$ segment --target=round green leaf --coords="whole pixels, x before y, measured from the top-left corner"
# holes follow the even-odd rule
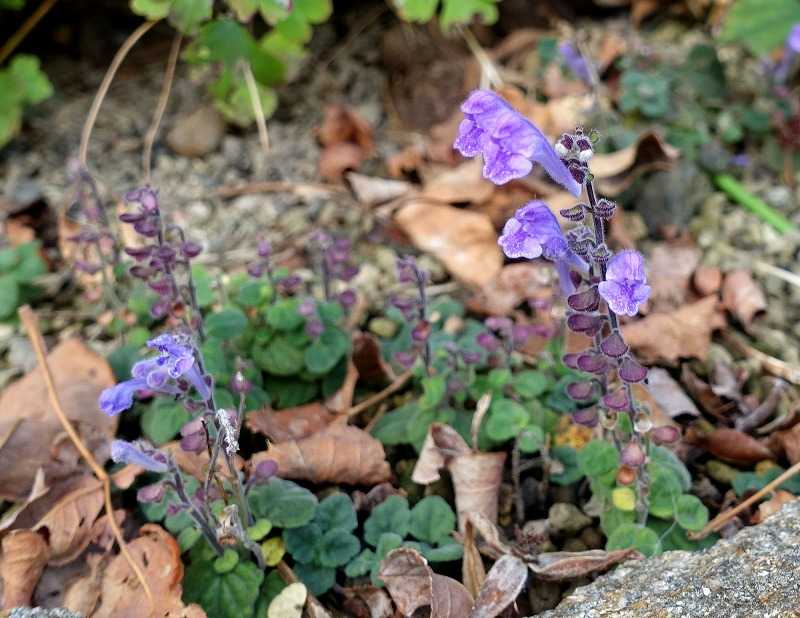
[[[19,304],[20,293],[19,286],[15,277],[11,275],[0,275],[0,319],[6,319],[13,316]]]
[[[650,494],[648,499],[649,511],[652,515],[662,518],[671,518],[674,514],[677,500],[682,492],[680,482],[672,471],[666,468],[659,466],[650,466],[648,469],[650,473]]]
[[[412,510],[410,516],[409,531],[415,538],[433,544],[437,544],[449,538],[451,532],[455,531],[456,517],[448,503],[441,496],[429,496],[422,499]]]
[[[577,454],[577,460],[578,466],[585,476],[592,477],[600,477],[614,471],[616,471],[619,465],[619,454],[615,446],[608,442],[601,440],[593,440],[580,449]]]
[[[536,398],[543,394],[549,386],[550,380],[545,373],[531,370],[527,370],[515,374],[512,382],[513,389],[523,398]]]
[[[675,518],[678,524],[686,530],[693,531],[698,531],[702,529],[708,521],[709,512],[706,506],[696,496],[688,494],[684,494],[678,497],[675,510]]]
[[[248,497],[254,516],[258,518],[266,518],[275,526],[283,528],[295,528],[306,524],[311,520],[317,507],[317,499],[311,492],[291,481],[278,478],[272,478],[265,483],[257,486],[250,490]]]
[[[291,376],[297,374],[303,369],[305,364],[303,351],[296,346],[284,335],[274,337],[265,347],[254,346],[252,350],[253,361],[260,367],[271,374],[279,376]]]
[[[349,577],[353,578],[362,576],[369,573],[376,558],[374,551],[368,548],[366,548],[349,562],[345,568],[345,574]]]
[[[336,569],[331,567],[326,567],[309,564],[296,564],[294,568],[295,573],[300,580],[306,585],[310,592],[316,595],[320,595],[325,593],[332,587],[335,582]]]
[[[269,325],[278,330],[286,331],[293,330],[303,324],[306,319],[297,311],[300,303],[298,298],[280,298],[266,310],[266,318]]]
[[[347,335],[336,327],[328,327],[317,340],[313,342],[305,351],[304,358],[306,368],[313,373],[318,375],[325,374],[336,366],[339,361],[347,352],[349,348],[349,339]]]
[[[372,546],[377,546],[382,533],[393,532],[404,538],[408,532],[410,519],[410,512],[408,503],[405,497],[395,495],[388,498],[373,509],[369,517],[364,524],[364,540]]]
[[[239,562],[239,555],[233,548],[229,548],[224,551],[223,555],[214,560],[213,566],[214,570],[217,574],[224,574],[233,570]]]
[[[648,528],[630,523],[619,525],[616,529],[609,537],[606,544],[606,550],[610,551],[629,548],[634,548],[646,556],[652,556],[661,552],[661,546],[658,534],[654,531]]]
[[[323,538],[323,532],[321,526],[315,523],[311,523],[300,527],[288,529],[283,531],[283,538],[286,549],[292,556],[296,562],[303,563],[312,563]]]
[[[317,554],[321,565],[328,567],[335,567],[343,565],[349,561],[359,552],[360,544],[358,540],[354,535],[339,528],[334,528],[325,533],[319,545]]]
[[[487,434],[492,440],[499,441],[504,441],[514,437],[524,428],[529,424],[529,414],[523,406],[513,400],[504,398],[500,398],[493,401],[488,412],[489,415],[486,424],[486,430]]]
[[[248,322],[246,315],[239,309],[232,307],[227,307],[206,317],[204,321],[206,332],[209,337],[214,337],[225,340],[230,340],[240,336],[246,329]]]
[[[217,618],[253,618],[255,605],[264,574],[256,565],[248,561],[239,560],[233,569],[221,574],[214,571],[214,561],[194,561],[186,568],[183,584],[183,600],[187,603],[198,603],[205,611],[207,615]]]
[[[543,430],[537,425],[527,425],[518,436],[518,447],[522,453],[529,453],[527,454],[538,452],[542,447],[544,445],[545,437]]]
[[[171,440],[177,435],[181,428],[190,418],[190,414],[181,403],[168,398],[161,398],[155,400],[143,413],[140,420],[142,431],[146,437],[156,445],[161,445]]]
[[[463,555],[463,546],[457,542],[453,541],[453,542],[440,545],[439,547],[430,547],[424,548],[422,552],[425,558],[431,562],[447,562],[461,559]]]
[[[351,499],[345,493],[337,493],[329,496],[320,502],[315,515],[315,522],[318,523],[323,531],[327,531],[335,529],[340,529],[349,532],[355,529],[358,523],[356,513]]]

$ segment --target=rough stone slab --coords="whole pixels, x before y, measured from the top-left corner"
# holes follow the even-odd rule
[[[759,525],[743,529],[730,539],[720,541],[712,547],[701,552],[672,551],[650,559],[628,562],[590,584],[577,589],[555,609],[538,615],[537,618],[778,618],[800,617],[800,499],[785,505],[782,510]]]

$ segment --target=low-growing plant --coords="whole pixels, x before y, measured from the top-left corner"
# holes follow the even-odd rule
[[[41,70],[39,58],[26,54],[19,54],[14,56],[8,66],[0,70],[0,149],[9,142],[21,129],[24,110],[47,99],[53,94],[53,87],[46,74]]]
[[[40,254],[41,248],[39,242],[32,241],[12,247],[0,248],[0,321],[12,318],[16,315],[17,308],[36,299],[39,293],[39,289],[34,280],[47,271],[46,265]]]

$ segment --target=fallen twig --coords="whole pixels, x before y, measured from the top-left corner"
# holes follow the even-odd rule
[[[103,486],[104,494],[104,507],[113,533],[123,555],[136,575],[152,607],[154,601],[151,590],[145,579],[142,569],[130,553],[121,531],[113,515],[114,511],[111,499],[111,479],[104,469],[100,466],[86,446],[65,413],[58,395],[46,355],[46,346],[38,326],[38,321],[35,313],[29,306],[25,305],[19,309],[18,313],[28,335],[44,378],[50,402],[63,428],[81,455]]]
[[[404,386],[410,378],[412,374],[411,370],[408,370],[401,374],[388,386],[381,391],[350,408],[344,413],[349,417],[356,416],[368,408],[380,402]]]
[[[727,332],[723,334],[724,339],[734,347],[741,353],[760,362],[762,369],[771,374],[781,378],[795,385],[800,385],[800,368],[760,351],[745,343],[737,336]]]
[[[0,50],[0,63],[2,63],[16,48],[36,25],[50,10],[57,0],[44,0],[37,8],[23,23],[11,37],[7,41]]]
[[[695,540],[703,539],[709,534],[718,530],[728,521],[742,511],[791,478],[800,473],[800,460],[739,505],[721,513],[713,519],[699,532],[686,534],[690,539]]]

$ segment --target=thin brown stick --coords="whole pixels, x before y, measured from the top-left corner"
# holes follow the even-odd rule
[[[696,533],[688,533],[688,537],[693,540],[703,539],[711,533],[720,529],[724,524],[735,516],[740,512],[748,507],[800,472],[800,460],[776,478],[739,505],[721,513],[713,519],[700,531]]]
[[[250,63],[244,63],[243,70],[245,79],[258,130],[260,143],[264,154],[268,155],[270,148],[270,142],[263,108],[259,94],[257,85]]]
[[[158,21],[146,21],[139,26],[124,42],[115,55],[99,87],[91,106],[82,130],[79,152],[79,163],[86,168],[88,147],[91,135],[99,110],[118,69],[130,50],[142,36],[148,32]]]
[[[164,78],[156,109],[153,116],[151,123],[145,136],[143,144],[143,179],[145,184],[150,184],[151,163],[152,151],[155,140],[168,102],[173,81],[182,41],[182,33],[176,32],[173,41],[165,72]]]
[[[391,384],[381,391],[350,408],[344,413],[349,417],[356,416],[368,408],[380,402],[404,386],[410,378],[412,374],[411,369],[399,375]]]
[[[142,569],[130,553],[121,531],[113,515],[114,511],[111,499],[111,483],[110,478],[103,468],[95,459],[84,443],[65,413],[57,392],[54,380],[46,356],[46,346],[38,326],[38,320],[35,313],[29,306],[25,305],[19,309],[18,313],[33,348],[46,385],[50,402],[62,426],[81,455],[103,486],[104,494],[104,507],[109,520],[109,524],[123,555],[136,575],[146,594],[152,606],[154,601],[152,593],[145,579]]]
[[[0,50],[0,63],[10,56],[17,47],[28,34],[49,11],[57,0],[44,0],[37,8],[21,25],[17,30],[6,42]]]

